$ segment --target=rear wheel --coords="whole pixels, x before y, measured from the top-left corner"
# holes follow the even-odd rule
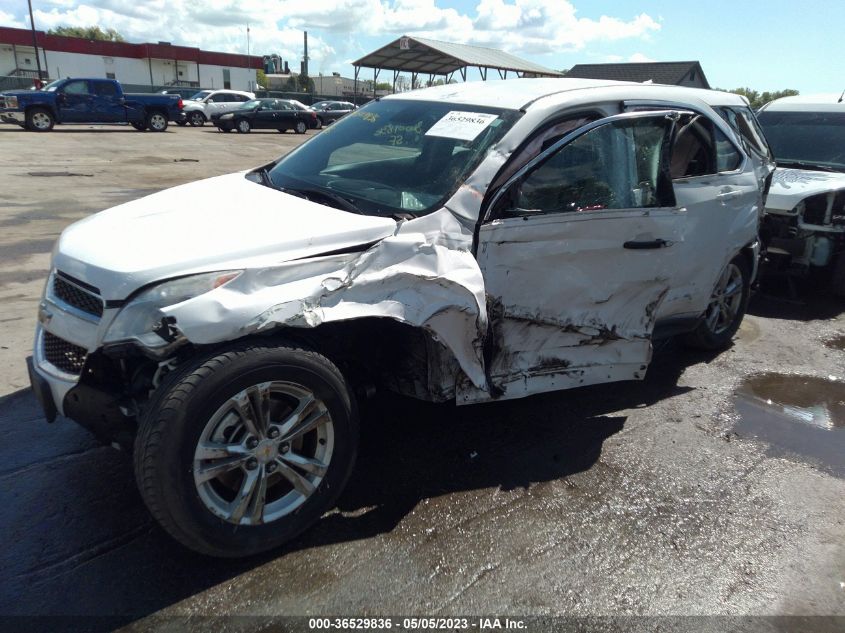
[[[239,133],[245,133],[243,134],[249,133],[251,129],[251,125],[247,119],[242,119],[237,122],[236,126]]]
[[[55,120],[51,112],[44,108],[32,108],[26,112],[26,128],[31,131],[44,132],[52,130],[55,124]]]
[[[334,505],[350,474],[357,451],[358,432],[356,412],[349,388],[339,370],[321,354],[295,346],[241,343],[189,366],[162,386],[140,428],[135,444],[135,473],[141,493],[152,514],[172,536],[190,548],[205,554],[228,557],[244,556],[271,549],[297,536]]]
[[[188,121],[191,126],[199,127],[203,126],[206,120],[204,114],[199,111],[192,111],[188,116]]]
[[[711,295],[710,303],[707,308],[698,327],[686,337],[685,342],[695,348],[715,351],[727,348],[739,328],[747,308],[750,291],[750,268],[746,258],[742,255],[737,255],[725,268],[720,275]]]
[[[298,134],[305,134],[307,130],[307,125],[302,121],[298,121],[295,126],[295,132]]]
[[[163,113],[156,111],[149,113],[146,119],[146,127],[153,132],[162,132],[166,130],[168,126],[168,122],[167,118]]]
[[[322,129],[323,125],[324,127],[324,122],[322,118],[318,116],[317,118],[317,122],[316,129]]]

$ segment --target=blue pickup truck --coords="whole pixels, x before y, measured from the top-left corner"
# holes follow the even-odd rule
[[[0,122],[17,124],[31,131],[44,132],[52,130],[56,123],[129,123],[138,131],[148,130],[159,133],[167,129],[168,121],[181,119],[182,99],[177,95],[124,93],[119,82],[112,79],[67,78],[53,81],[39,90],[8,91],[0,93]]]

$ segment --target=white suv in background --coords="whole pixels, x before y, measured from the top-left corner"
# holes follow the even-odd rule
[[[239,108],[242,104],[255,98],[254,93],[242,91],[228,90],[204,90],[197,93],[189,99],[184,101],[183,113],[185,118],[178,122],[181,126],[189,123],[193,126],[202,126],[206,121],[210,121],[214,115],[219,115]]]
[[[786,270],[799,274],[808,274],[828,283],[834,295],[845,296],[845,105],[840,94],[785,97],[766,104],[757,114],[777,159],[777,168],[766,205],[766,213],[761,232],[770,262],[778,259]]]

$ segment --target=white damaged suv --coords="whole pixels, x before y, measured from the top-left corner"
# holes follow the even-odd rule
[[[428,401],[476,403],[646,376],[654,337],[683,332],[694,345],[716,350],[729,344],[743,317],[758,255],[757,231],[766,169],[745,150],[745,142],[711,105],[747,107],[739,97],[675,87],[570,79],[529,79],[443,86],[379,99],[343,118],[287,155],[259,169],[190,183],[103,211],[65,229],[56,246],[39,314],[29,377],[49,419],[61,412],[104,439],[132,449],[139,488],[152,514],[172,536],[198,552],[238,557],[271,548],[297,535],[333,506],[354,465],[358,439],[356,396],[375,385]]]
[[[778,165],[766,203],[766,214],[761,232],[770,260],[779,260],[795,272],[816,275],[828,283],[833,294],[845,297],[845,105],[840,94],[785,97],[766,104],[759,112],[759,120],[774,151]]]

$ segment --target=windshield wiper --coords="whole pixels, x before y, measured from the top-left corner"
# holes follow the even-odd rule
[[[311,197],[321,197],[335,203],[343,210],[357,214],[363,214],[363,211],[347,199],[335,193],[329,191],[318,189],[299,189],[275,187],[285,193],[313,201]]]
[[[794,160],[788,161],[777,161],[777,166],[788,167],[793,167],[829,172],[837,172],[842,170],[828,166],[806,161]]]

